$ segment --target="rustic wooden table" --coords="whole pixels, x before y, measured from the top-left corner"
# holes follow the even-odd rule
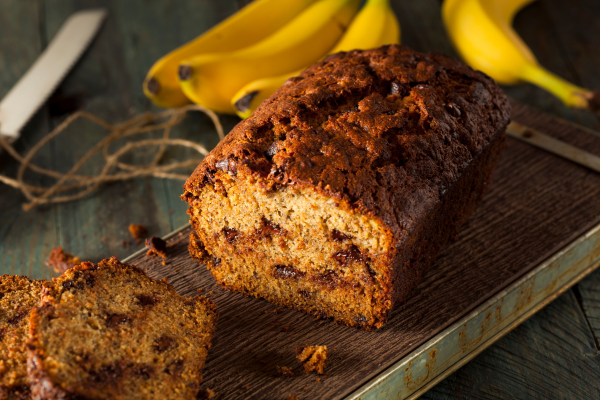
[[[49,101],[28,124],[16,146],[22,154],[72,112],[79,109],[87,110],[112,122],[118,122],[144,111],[157,111],[141,92],[141,82],[151,64],[163,54],[197,35],[243,6],[248,0],[159,1],[135,0],[54,0],[50,1],[0,0],[0,99],[36,58],[67,17],[78,9],[103,6],[111,12],[98,37]],[[600,399],[600,271],[597,271],[424,395],[428,399],[467,398],[549,398]],[[18,191],[0,184],[0,272],[48,279],[56,274],[43,264],[52,247],[60,245],[87,260],[96,261],[111,255],[123,258],[142,246],[130,240],[127,228],[130,223],[144,223],[152,235],[163,235],[187,223],[186,206],[178,198],[183,182],[146,178],[109,184],[88,197],[71,203],[39,207],[24,213],[20,205],[26,200]],[[543,64],[551,70],[584,87],[600,88],[600,75],[596,72],[600,64],[600,2],[593,0],[539,0],[526,8],[516,17],[516,28]],[[455,55],[442,26],[439,0],[404,1],[394,0],[393,5],[402,25],[402,42],[418,50],[435,50]],[[44,148],[34,160],[39,165],[65,172],[85,149],[102,137],[102,132],[82,123]],[[565,108],[558,100],[530,85],[505,88],[512,98],[600,132],[600,119],[590,113]],[[211,148],[218,140],[208,117],[196,115],[176,131],[177,136],[200,142]],[[0,172],[13,177],[18,164],[3,153],[0,157]],[[52,180],[30,174],[27,181],[48,186]],[[172,159],[186,155],[186,150],[170,150],[165,157]],[[239,120],[225,115],[223,121],[227,131]],[[126,161],[137,162],[149,155],[142,154]],[[94,161],[85,171],[94,171]]]

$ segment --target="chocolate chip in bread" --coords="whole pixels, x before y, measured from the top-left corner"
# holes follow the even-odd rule
[[[201,373],[215,327],[217,317],[216,308],[212,301],[203,297],[188,298],[178,295],[172,286],[163,281],[151,279],[138,267],[121,263],[114,257],[96,264],[85,262],[69,270],[58,279],[44,284],[41,305],[31,315],[31,337],[28,343],[28,369],[33,397],[40,399],[87,398],[102,399],[194,399],[202,380]]]
[[[25,347],[29,332],[29,314],[33,308],[39,306],[42,281],[34,280],[21,276],[1,275],[0,280],[0,400],[29,399],[30,395],[29,381],[26,368],[27,352]]]
[[[418,52],[404,46],[393,45],[371,50],[334,54],[291,79],[268,99],[249,118],[238,124],[214,150],[205,158],[185,184],[182,199],[188,203],[193,229],[190,248],[191,256],[206,264],[219,282],[230,289],[322,317],[333,317],[339,322],[368,329],[383,326],[395,304],[404,303],[445,244],[457,236],[459,227],[468,219],[482,199],[505,142],[504,132],[510,117],[510,104],[500,88],[488,77],[443,54]]]

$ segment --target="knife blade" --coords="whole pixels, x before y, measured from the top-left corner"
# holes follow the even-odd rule
[[[506,132],[507,135],[574,162],[597,172],[600,172],[600,157],[560,140],[552,137],[539,131],[516,122],[512,121],[507,127]]]
[[[15,141],[20,135],[21,129],[51,94],[88,46],[100,27],[107,14],[106,9],[91,9],[77,12],[71,15],[62,26],[51,42],[30,68],[0,102],[0,135],[4,136],[9,142]]]

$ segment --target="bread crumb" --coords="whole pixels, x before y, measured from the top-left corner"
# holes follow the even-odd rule
[[[171,209],[169,210],[168,211],[169,214],[173,214],[174,212],[175,211]]]
[[[297,396],[295,395],[288,395],[287,400],[299,400]]]
[[[205,391],[202,392],[202,391],[197,394],[196,399],[207,399],[213,397],[215,394],[216,393],[212,390],[208,388],[206,388]]]
[[[86,234],[82,234],[81,236],[82,238],[86,238]]]
[[[47,266],[53,268],[55,272],[63,274],[67,270],[81,263],[81,259],[71,254],[64,252],[63,248],[61,246],[51,249],[50,254],[46,263]]]
[[[287,367],[283,366],[281,367],[277,366],[277,369],[280,374],[284,377],[288,378],[293,376],[294,374],[292,368]]]
[[[148,249],[147,255],[152,256],[160,256],[167,259],[166,250],[166,242],[162,239],[158,237],[153,236],[152,238],[146,239],[145,244]]]
[[[316,378],[316,382],[321,382],[321,378]]]
[[[197,292],[201,293],[205,291],[204,290],[203,288],[199,288],[198,290],[197,288]]]
[[[146,226],[141,224],[130,224],[128,228],[129,231],[133,238],[140,242],[142,238],[146,238],[148,234],[148,231]]]
[[[163,277],[162,280],[163,282],[168,283],[168,277]]]
[[[304,372],[306,373],[314,371],[320,374],[324,374],[324,369],[328,354],[326,346],[301,346],[296,349],[297,358],[304,366]]]
[[[130,243],[127,241],[124,240],[122,241],[121,242],[122,247],[126,248],[130,246]]]
[[[166,261],[164,260],[160,263],[164,266],[166,266]]]
[[[283,332],[288,332],[290,329],[290,325],[288,325],[290,324],[286,325],[282,327],[281,327],[280,331]]]
[[[279,314],[281,312],[280,309],[276,308],[275,307],[274,312],[275,314]]]
[[[104,238],[103,236],[100,240],[101,242],[105,242],[106,240],[105,236]]]
[[[245,390],[249,390],[249,385],[247,385],[245,386],[244,387]]]

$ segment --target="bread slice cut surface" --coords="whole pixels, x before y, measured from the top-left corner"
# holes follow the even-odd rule
[[[28,353],[28,372],[31,380],[33,398],[40,399],[86,398],[93,399],[193,399],[198,391],[201,373],[215,327],[217,317],[216,308],[212,301],[203,297],[189,298],[178,295],[170,284],[149,278],[142,270],[134,266],[120,263],[114,256],[96,265],[86,262],[71,269],[55,281],[44,284],[41,306],[32,312]]]
[[[0,279],[0,400],[30,399],[30,387],[26,367],[27,354],[26,343],[29,332],[29,318],[31,310],[39,305],[42,285],[42,281],[20,276],[2,275]]]

